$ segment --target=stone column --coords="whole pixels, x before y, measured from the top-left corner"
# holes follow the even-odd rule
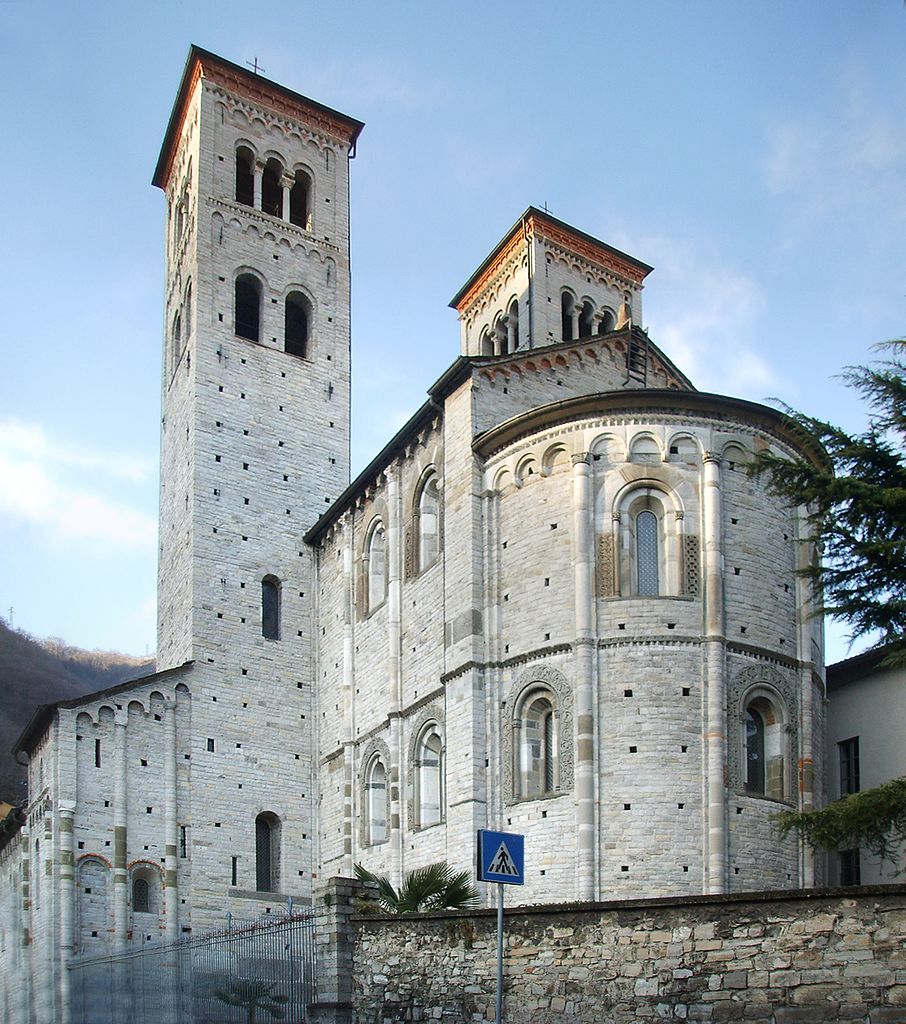
[[[113,883],[114,922],[114,946],[125,950],[127,942],[128,920],[127,829],[127,752],[126,729],[128,717],[125,710],[117,710],[114,719],[114,805],[113,810],[114,832]]]
[[[580,308],[574,305],[570,312],[571,336],[569,340],[577,340],[579,337],[579,332]]]
[[[403,761],[401,720],[402,694],[401,663],[401,571],[402,561],[401,528],[400,466],[396,464],[389,469],[387,476],[387,505],[388,513],[387,536],[388,668],[390,700],[390,742],[391,762],[388,781],[390,788],[390,824],[391,880],[396,887],[400,885],[404,874],[401,810],[401,790]]]
[[[74,901],[75,897],[74,874],[74,818],[76,806],[75,801],[61,800],[59,806],[60,848],[60,888],[59,931],[60,954],[59,961],[60,1001],[62,1024],[68,1024],[71,1019],[71,999],[70,976],[68,964],[73,955],[74,939]]]
[[[515,326],[512,317],[508,315],[504,319],[506,327],[506,334],[507,352],[511,353],[515,351]]]
[[[167,701],[163,714],[164,736],[164,763],[163,767],[165,847],[164,902],[167,941],[175,941],[179,936],[179,905],[177,879],[178,835],[177,812],[177,731],[176,698]]]
[[[815,805],[814,761],[815,753],[814,730],[814,674],[823,668],[813,662],[811,637],[812,615],[815,605],[811,583],[800,575],[796,581],[799,659],[801,665],[799,690],[801,695],[800,734],[800,751],[793,753],[798,759],[799,810],[812,811]],[[797,546],[797,570],[808,568],[813,546],[807,542],[812,536],[805,507],[800,506],[797,512],[796,532]],[[807,888],[815,886],[815,850],[806,843],[800,843],[801,857],[801,886]]]
[[[727,838],[725,776],[727,761],[725,655],[723,585],[722,510],[719,455],[710,452],[705,454],[703,462],[704,487],[703,492],[704,610],[703,666],[706,683],[706,724],[705,728],[707,813],[707,891],[714,894],[726,892],[727,882]]]
[[[594,658],[596,650],[594,632],[594,534],[591,457],[587,452],[572,455],[573,477],[573,553],[575,597],[576,731],[576,777],[578,854],[577,863],[577,897],[582,900],[594,900],[596,895],[595,750],[593,693]]]
[[[261,210],[262,206],[262,191],[264,163],[256,161],[253,170],[253,205],[255,209]]]
[[[285,175],[281,178],[282,198],[282,219],[287,222],[290,221],[291,205],[291,191],[295,183],[294,178]]]

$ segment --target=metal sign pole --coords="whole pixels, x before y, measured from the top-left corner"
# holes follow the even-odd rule
[[[496,999],[496,1024],[503,1024],[502,1008],[503,1000],[503,918],[504,896],[504,884],[498,882],[497,935],[497,976]]]

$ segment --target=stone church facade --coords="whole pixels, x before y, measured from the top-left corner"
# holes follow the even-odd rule
[[[753,454],[765,447],[793,458],[818,459],[782,413],[753,403],[700,392],[640,328],[647,265],[537,209],[529,208],[452,300],[461,324],[461,354],[428,390],[427,402],[350,484],[349,170],[362,124],[198,48],[192,48],[154,176],[167,201],[157,673],[108,691],[39,709],[17,745],[29,765],[29,802],[0,842],[0,960],[4,1020],[41,1023],[67,1020],[67,961],[217,927],[227,912],[247,918],[313,900],[321,881],[362,864],[399,882],[407,870],[442,859],[470,869],[476,828],[493,827],[526,833],[527,880],[519,898],[528,903],[803,887],[815,883],[815,865],[794,841],[778,842],[770,818],[777,810],[820,802],[824,703],[822,631],[797,568],[808,555],[803,515],[780,506],[746,470]]]

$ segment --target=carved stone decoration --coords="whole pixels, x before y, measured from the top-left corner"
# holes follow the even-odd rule
[[[444,757],[443,766],[446,770],[446,741],[442,708],[436,705],[431,705],[421,710],[409,723],[410,733],[406,771],[406,784],[407,818],[410,829],[418,829],[421,824],[415,800],[416,789],[417,743],[427,725],[436,724],[443,743]],[[441,821],[446,820],[445,808],[441,806]],[[447,787],[443,787],[444,793]]]
[[[418,537],[419,519],[417,511],[411,520],[404,526],[404,578],[408,580],[413,578],[417,575],[416,552],[416,538]]]
[[[782,706],[787,741],[786,745],[784,789],[786,802],[793,802],[798,786],[794,771],[799,755],[799,716],[798,685],[774,666],[769,664],[747,665],[735,673],[730,680],[727,695],[727,755],[730,789],[741,794],[746,792],[744,756],[744,704],[750,692],[760,689],[768,693]]]
[[[359,841],[362,848],[371,846],[369,834],[367,779],[368,766],[374,755],[378,754],[383,762],[386,774],[386,786],[385,793],[386,805],[385,818],[389,840],[390,823],[391,756],[388,744],[380,737],[372,737],[363,748],[360,755],[357,787],[358,803],[356,816],[359,823]]]
[[[614,537],[611,532],[599,534],[598,541],[598,557],[596,577],[598,597],[612,597],[616,595],[615,579]]]
[[[684,596],[698,597],[700,593],[700,570],[699,539],[697,535],[687,534],[683,536],[683,592]]]
[[[510,688],[501,711],[502,727],[502,783],[505,803],[510,804],[529,799],[518,794],[515,787],[516,733],[513,712],[524,692],[536,686],[550,689],[555,707],[554,711],[557,721],[558,760],[559,776],[558,794],[572,791],[574,775],[573,704],[572,685],[562,673],[550,666],[537,666],[524,670]]]

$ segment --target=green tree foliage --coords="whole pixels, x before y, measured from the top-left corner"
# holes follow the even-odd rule
[[[806,812],[785,812],[777,816],[777,826],[782,839],[795,829],[802,839],[814,847],[841,850],[862,849],[894,864],[898,862],[901,844],[906,843],[906,779],[899,778],[870,789],[848,795],[819,810]]]
[[[398,914],[447,909],[466,909],[477,904],[480,895],[471,883],[469,873],[465,871],[456,872],[446,861],[416,869],[408,874],[398,892],[386,877],[375,875],[359,864],[354,865],[356,876],[359,880],[377,884],[377,900],[374,908],[380,912]]]
[[[256,1024],[259,1010],[265,1012],[271,1019],[281,1020],[285,1018],[284,1004],[288,1002],[288,996],[272,992],[275,985],[262,980],[250,979],[236,979],[231,982],[229,989],[220,990],[215,993],[216,998],[227,1005],[245,1008],[247,1015],[247,1024]]]
[[[813,534],[823,557],[804,570],[820,596],[820,610],[851,624],[853,637],[874,636],[886,648],[885,666],[906,666],[906,340],[898,339],[878,347],[887,357],[869,366],[848,367],[841,378],[864,399],[868,407],[868,428],[861,434],[850,434],[829,422],[787,410],[811,442],[818,442],[828,454],[824,463],[792,462],[765,452],[754,463],[754,472],[769,474],[768,489],[791,505],[807,507]],[[812,847],[841,850],[863,849],[896,864],[900,845],[906,840],[906,779],[896,779],[878,787],[851,794],[819,810],[778,814],[776,824],[782,837],[794,830]]]
[[[821,610],[851,624],[853,636],[876,636],[887,649],[885,665],[906,664],[906,340],[895,340],[878,347],[887,357],[868,366],[848,367],[841,378],[868,403],[868,430],[853,435],[826,421],[786,410],[810,439],[821,444],[829,457],[825,463],[793,462],[768,453],[759,454],[754,466],[755,473],[767,473],[769,490],[792,505],[805,505],[823,558],[805,570],[821,596]]]

